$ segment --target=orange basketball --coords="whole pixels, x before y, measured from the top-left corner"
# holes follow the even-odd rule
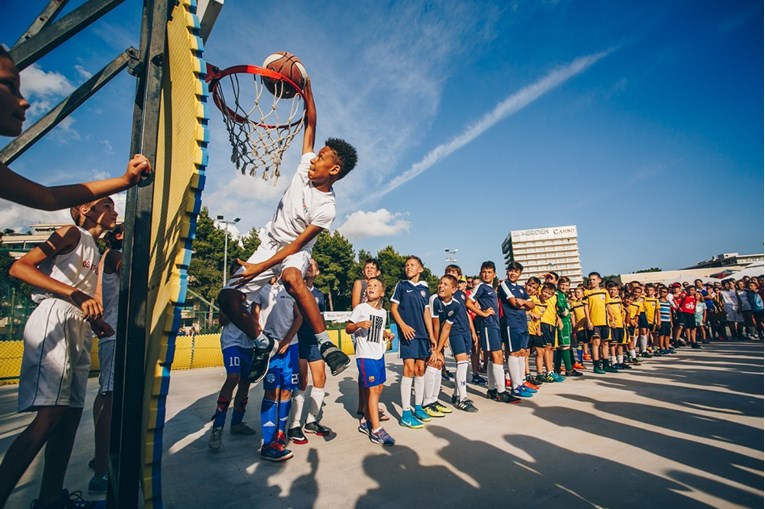
[[[308,76],[305,68],[302,62],[294,55],[285,51],[280,51],[269,55],[265,60],[262,67],[278,72],[290,80],[302,90],[304,87]],[[280,98],[292,98],[297,94],[297,90],[286,81],[280,81],[264,77],[263,80],[265,86],[272,94]]]

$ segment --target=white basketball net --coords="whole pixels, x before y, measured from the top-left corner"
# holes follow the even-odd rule
[[[220,79],[215,92],[227,129],[232,147],[231,160],[242,173],[256,176],[261,167],[263,180],[273,179],[274,185],[278,181],[282,157],[292,140],[303,129],[304,103],[302,96],[298,94],[291,98],[282,98],[272,94],[265,86],[261,74],[233,73]]]

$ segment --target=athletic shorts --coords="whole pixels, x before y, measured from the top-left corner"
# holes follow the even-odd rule
[[[562,322],[563,326],[562,329],[558,330],[558,344],[555,346],[562,347],[568,347],[573,343],[572,335],[573,337],[572,329],[569,317],[563,317]]]
[[[695,314],[679,312],[677,314],[678,321],[678,325],[682,326],[687,329],[691,329],[695,328]]]
[[[306,336],[298,336],[299,358],[311,362],[322,360],[324,360],[320,353],[317,339],[312,335],[310,338]]]
[[[540,335],[529,335],[529,346],[532,348],[544,348],[544,341],[542,336]]]
[[[274,356],[270,361],[268,371],[264,380],[263,387],[267,390],[274,390],[278,388],[285,390],[292,391],[297,390],[299,383],[299,368],[298,345],[294,344],[289,346],[286,352]]]
[[[227,374],[239,374],[245,376],[249,376],[252,363],[253,352],[252,348],[246,348],[238,346],[233,346],[222,349],[224,366],[226,370]]]
[[[605,341],[609,340],[609,326],[594,326],[592,330],[587,330],[588,336],[588,340],[590,341],[594,339],[599,339]]]
[[[625,332],[624,328],[614,327],[610,329],[611,340],[618,344],[626,343]]]
[[[384,358],[376,359],[358,358],[356,359],[359,375],[359,382],[363,388],[369,388],[381,385],[386,382],[386,367]]]
[[[541,335],[544,346],[554,346],[556,338],[556,331],[557,327],[546,323],[542,323],[541,325],[542,337]]]
[[[580,344],[584,344],[588,342],[587,334],[587,330],[580,330],[576,332],[575,336],[576,340],[576,344],[575,345],[572,341],[572,346],[577,346]]]
[[[502,340],[501,333],[499,328],[491,328],[485,327],[478,330],[479,341],[483,351],[500,351],[502,348]]]
[[[429,357],[431,352],[431,342],[426,338],[415,338],[411,340],[407,340],[402,338],[399,344],[399,355],[401,359],[425,359]]]
[[[530,337],[528,332],[528,328],[520,329],[511,329],[507,328],[503,329],[504,333],[508,335],[508,340],[506,343],[509,352],[516,352],[520,350],[524,350],[529,348],[529,341]]]
[[[470,333],[452,333],[449,337],[449,342],[452,353],[455,356],[459,354],[470,354],[472,350],[472,338]]]
[[[627,326],[626,329],[627,334],[626,335],[626,339],[628,339],[628,340],[634,337],[635,335],[635,327],[633,326]]]
[[[738,313],[733,305],[731,305],[725,304],[724,309],[725,309],[726,321],[729,322],[734,322],[736,321],[736,317]]]
[[[56,406],[84,407],[88,376],[90,367],[90,356],[92,333],[89,323],[83,319],[81,310],[71,303],[55,298],[45,298],[37,307],[29,317],[23,333],[24,349],[20,374],[18,398],[19,411],[36,411],[39,407]]]
[[[649,323],[646,314],[643,312],[641,312],[638,317],[638,327],[641,328],[647,328],[649,327]]]
[[[649,333],[657,331],[656,330],[656,324],[654,323],[649,323],[646,328],[647,328]]]
[[[311,254],[310,250],[302,250],[287,257],[279,264],[277,264],[257,275],[245,285],[238,287],[240,279],[230,279],[224,288],[227,289],[235,289],[248,296],[247,300],[252,301],[256,293],[266,285],[273,276],[279,277],[284,269],[289,268],[295,268],[301,271],[304,276],[309,265]],[[247,260],[248,263],[259,263],[269,259],[285,246],[270,238],[264,229],[261,229],[259,235],[261,243],[255,251]],[[235,274],[239,274],[244,271],[244,268],[239,268]]]
[[[99,378],[99,393],[102,394],[113,392],[114,382],[115,353],[116,345],[116,340],[111,339],[104,341],[100,341],[98,351],[100,369]]]
[[[671,324],[668,322],[662,322],[660,326],[658,331],[658,335],[663,336],[670,336],[672,331],[671,330]]]

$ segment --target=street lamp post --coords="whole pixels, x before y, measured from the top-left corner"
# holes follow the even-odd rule
[[[458,251],[458,249],[454,249],[446,248],[444,250],[446,253],[446,262],[452,264],[457,262],[456,254]]]
[[[223,225],[224,235],[224,254],[223,277],[223,285],[225,286],[228,280],[228,276],[227,253],[229,232],[228,229],[228,225],[233,225],[239,222],[241,218],[237,217],[232,221],[225,220],[223,215],[218,215],[217,218],[218,223]]]

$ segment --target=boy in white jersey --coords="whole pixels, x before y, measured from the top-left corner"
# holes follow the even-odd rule
[[[99,337],[111,336],[115,331],[102,320],[104,307],[95,296],[100,255],[95,241],[104,231],[115,228],[117,216],[112,199],[107,197],[72,209],[72,216],[77,226],[65,226],[53,233],[45,244],[34,248],[13,264],[9,274],[37,288],[33,298],[39,305],[30,316],[24,331],[24,349],[19,386],[19,412],[37,411],[35,418],[10,446],[0,466],[0,507],[4,506],[14,487],[42,447],[46,445],[45,462],[39,496],[35,503],[41,506],[62,506],[69,501],[69,492],[63,489],[64,478],[84,405],[90,361],[91,329]]]
[[[116,333],[106,337],[100,337],[98,351],[100,371],[99,376],[99,390],[94,400],[93,411],[95,454],[92,463],[95,474],[89,483],[88,490],[90,494],[105,494],[108,487],[108,459],[111,423],[116,337]],[[105,235],[107,248],[101,257],[97,295],[99,295],[104,309],[103,320],[116,331],[119,299],[120,277],[122,258],[123,225],[119,225]]]
[[[382,307],[383,285],[378,278],[369,278],[365,288],[366,301],[355,306],[346,328],[347,334],[352,334],[363,397],[364,429],[373,443],[385,446],[395,445],[395,440],[381,427],[378,409],[379,401],[386,379],[386,369],[384,357],[388,341],[393,338],[393,334],[385,330],[386,312]]]
[[[264,383],[264,395],[261,407],[261,426],[263,441],[261,452],[261,458],[268,461],[279,462],[289,459],[294,455],[287,447],[286,429],[291,409],[291,393],[299,387],[299,362],[297,333],[303,321],[295,301],[285,289],[281,289],[268,313],[263,332],[269,339],[277,343],[277,353],[270,361]]]
[[[330,227],[335,217],[335,199],[333,184],[353,169],[357,159],[356,150],[343,140],[330,138],[318,154],[314,153],[316,114],[310,80],[306,81],[305,92],[306,110],[302,158],[295,175],[285,191],[272,219],[261,232],[261,244],[247,261],[237,260],[241,267],[220,292],[218,298],[221,309],[237,327],[255,341],[255,347],[250,378],[252,382],[259,382],[265,375],[270,357],[276,352],[277,345],[258,330],[258,326],[241,299],[240,294],[253,295],[273,276],[279,276],[286,290],[295,300],[305,321],[309,323],[316,336],[321,353],[334,375],[343,371],[350,363],[349,357],[333,345],[327,335],[325,323],[312,293],[307,288],[303,279],[309,263],[312,248],[319,234]]]

